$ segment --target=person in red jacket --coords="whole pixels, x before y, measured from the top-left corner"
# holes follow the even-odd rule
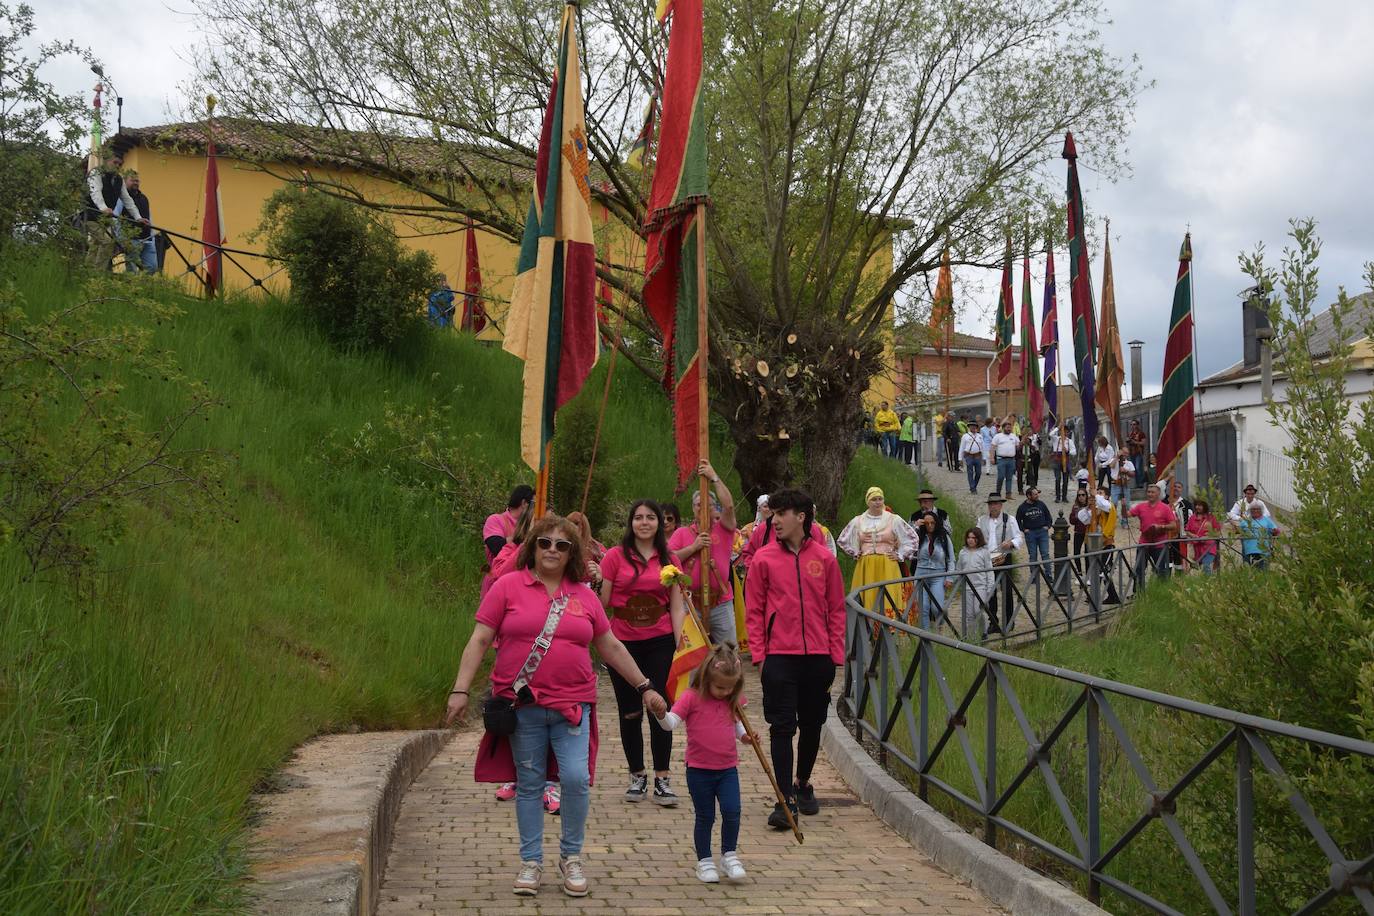
[[[761,668],[764,716],[770,727],[770,747],[774,771],[793,814],[817,815],[820,807],[809,781],[819,750],[822,727],[827,717],[830,687],[845,656],[845,614],[843,580],[838,564],[814,525],[814,502],[799,490],[783,490],[769,496],[775,537],[754,554],[746,581],[746,627],[752,661]],[[788,817],[781,804],[776,804],[767,824],[776,829],[789,829]],[[798,736],[794,776],[793,737]]]

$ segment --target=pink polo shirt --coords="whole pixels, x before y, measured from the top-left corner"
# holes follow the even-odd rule
[[[722,522],[716,521],[711,527],[712,544],[710,548],[713,569],[710,580],[712,606],[731,601],[733,596],[730,571],[734,531],[725,527]],[[675,553],[691,546],[697,536],[697,524],[677,528],[668,541],[668,548]],[[685,561],[684,569],[692,576],[692,588],[699,589],[702,585],[703,554],[697,553]]]
[[[610,629],[610,624],[599,600],[588,586],[566,580],[559,594],[567,594],[570,599],[552,639],[552,645],[529,684],[540,706],[557,709],[597,700],[597,683],[591,662],[589,646],[593,639]],[[551,600],[545,587],[529,570],[518,570],[495,580],[478,608],[476,620],[496,630],[496,657],[490,676],[494,694],[512,696],[512,686],[547,618]]]
[[[712,770],[722,770],[736,767],[738,763],[737,736],[733,712],[729,703],[701,693],[695,688],[689,688],[680,695],[672,707],[672,713],[682,720],[687,730],[686,766]]]
[[[1147,529],[1152,525],[1166,525],[1175,524],[1177,520],[1172,507],[1161,501],[1153,504],[1147,502],[1135,504],[1129,511],[1127,515],[1140,519],[1141,536],[1140,543],[1145,544],[1151,544],[1167,540],[1170,536],[1165,532],[1158,531],[1152,534],[1146,534]]]
[[[624,607],[631,596],[647,594],[664,607],[669,607],[669,590],[660,584],[661,563],[657,557],[650,559],[646,565],[633,566],[625,556],[623,548],[617,545],[607,551],[600,564],[603,580],[611,583],[610,607]],[[665,612],[655,624],[647,627],[635,627],[623,620],[614,618],[609,621],[611,630],[621,641],[639,641],[672,633],[671,615]]]

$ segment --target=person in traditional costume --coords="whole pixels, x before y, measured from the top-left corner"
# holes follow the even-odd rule
[[[857,559],[851,582],[851,590],[877,583],[902,578],[900,562],[911,555],[916,546],[917,535],[908,523],[887,509],[883,489],[873,486],[866,491],[867,511],[853,519],[843,530],[837,542],[840,549]],[[883,609],[887,616],[897,620],[904,613],[900,584],[892,584],[883,589],[888,595]],[[863,605],[870,610],[878,600],[878,590],[870,589],[862,594]]]
[[[622,542],[608,550],[600,563],[602,603],[611,614],[611,632],[626,646],[631,656],[658,692],[666,695],[671,661],[681,636],[686,611],[681,589],[675,584],[666,587],[661,580],[662,568],[674,564],[674,557],[667,547],[661,506],[653,500],[641,499],[631,505]],[[621,742],[631,777],[624,797],[627,802],[641,802],[651,794],[644,762],[642,703],[637,685],[612,670],[610,676],[620,716]],[[679,800],[668,779],[673,736],[655,721],[649,721],[650,746],[654,772],[652,799],[658,805],[673,807]]]

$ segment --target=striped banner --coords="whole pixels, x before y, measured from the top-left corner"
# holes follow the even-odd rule
[[[1191,234],[1185,234],[1179,257],[1179,264],[1164,359],[1163,382],[1159,406],[1160,432],[1157,448],[1157,479],[1164,479],[1195,436],[1195,423],[1193,397],[1195,386],[1191,276]]]

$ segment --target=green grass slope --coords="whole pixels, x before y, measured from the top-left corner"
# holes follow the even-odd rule
[[[435,725],[472,620],[481,555],[477,524],[524,474],[518,463],[519,364],[508,355],[455,335],[419,334],[404,359],[336,353],[280,305],[189,300],[170,288],[127,286],[181,303],[182,317],[154,328],[156,342],[226,401],[186,441],[229,452],[227,515],[210,517],[132,509],[127,534],[100,553],[98,572],[79,590],[52,578],[24,581],[22,556],[0,544],[0,912],[202,913],[242,910],[249,794],[297,745],[319,732]],[[602,448],[614,466],[612,504],[672,494],[674,469],[668,407],[661,391],[622,361],[613,389]],[[462,448],[466,486],[448,503],[418,485],[400,456],[387,454],[385,430],[388,413],[429,410],[444,439]],[[31,315],[81,301],[80,278],[55,261],[39,258],[14,270]],[[903,515],[914,508],[914,477],[865,450],[850,471],[842,521],[861,510],[863,488],[878,482]],[[153,381],[126,378],[126,405],[151,425],[174,408],[175,392]],[[111,321],[138,321],[132,305],[102,304]],[[583,395],[599,401],[604,363]],[[728,472],[729,448],[716,445],[717,465]]]

